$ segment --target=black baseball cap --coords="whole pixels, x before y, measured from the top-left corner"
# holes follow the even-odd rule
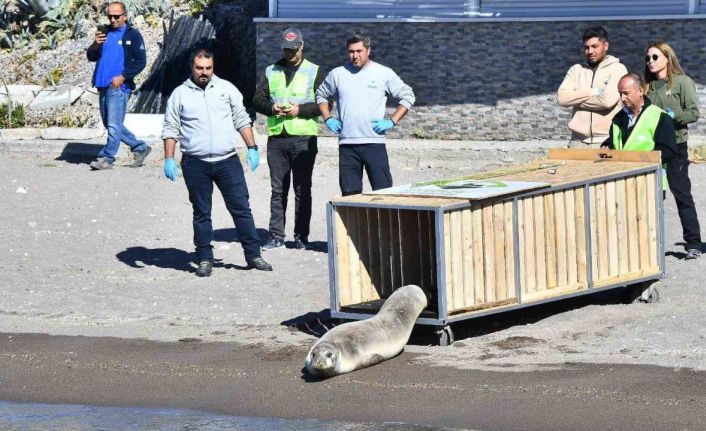
[[[303,44],[303,39],[300,31],[296,28],[290,27],[285,30],[282,34],[281,39],[281,49],[297,49]]]

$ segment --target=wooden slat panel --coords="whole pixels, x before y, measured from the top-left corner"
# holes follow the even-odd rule
[[[649,234],[647,207],[647,201],[646,178],[643,174],[636,178],[637,186],[637,217],[638,227],[639,253],[640,269],[646,268],[650,265]]]
[[[462,244],[463,260],[463,303],[467,306],[475,304],[474,263],[474,256],[473,252],[474,244],[474,238],[472,214],[471,208],[467,208],[461,211],[463,238]]]
[[[348,250],[348,232],[346,226],[346,218],[347,207],[334,207],[335,231],[336,245],[336,270],[339,298],[339,305],[344,306],[352,303],[352,297],[351,293]]]
[[[437,246],[436,233],[436,216],[434,212],[428,210],[427,215],[429,228],[428,233],[429,243],[429,247],[428,251],[430,263],[429,282],[433,293],[436,292],[437,280],[437,263],[436,250]]]
[[[583,160],[592,161],[601,160],[601,163],[607,164],[617,162],[632,162],[661,163],[661,156],[660,152],[654,151],[650,152],[646,151],[625,151],[598,149],[577,149],[555,148],[550,148],[548,154],[548,159],[553,160],[557,159],[564,160]],[[609,156],[609,159],[602,159],[598,154],[605,154]]]
[[[387,195],[374,194],[360,194],[337,198],[331,201],[334,204],[344,204],[348,203],[363,204],[367,206],[380,205],[387,207],[394,208],[402,206],[411,206],[426,207],[432,210],[451,204],[467,203],[466,199],[452,198],[426,197]]]
[[[380,265],[379,244],[379,238],[378,234],[379,228],[379,218],[378,209],[374,208],[367,208],[367,218],[368,222],[367,227],[367,241],[369,269],[372,290],[374,290],[370,293],[380,299],[382,292],[380,285]]]
[[[605,183],[600,183],[596,185],[596,197],[595,202],[597,221],[596,230],[597,234],[595,243],[597,251],[598,269],[597,273],[598,277],[594,277],[594,279],[608,278],[609,274],[608,255],[609,255],[608,246],[608,226],[607,217],[606,194],[606,187]]]
[[[576,189],[571,189],[564,192],[564,196],[565,208],[564,215],[566,226],[566,266],[567,276],[566,283],[572,285],[578,282],[577,233],[577,223],[575,203],[575,199]]]
[[[635,169],[646,168],[656,168],[658,163],[624,162],[600,162],[576,160],[542,160],[511,168],[514,173],[508,174],[502,174],[502,170],[498,170],[499,174],[494,176],[492,172],[486,172],[483,176],[491,176],[495,180],[505,180],[542,182],[555,186],[596,181],[607,176],[634,174]]]
[[[658,267],[657,248],[657,235],[658,225],[656,213],[656,193],[661,193],[661,187],[659,190],[655,190],[655,174],[650,174],[646,176],[646,184],[647,194],[646,199],[648,222],[648,229],[650,253],[649,252],[650,261],[650,267]]]
[[[447,306],[449,311],[453,310],[454,300],[452,262],[453,249],[451,239],[451,217],[449,212],[444,212],[444,230],[443,228],[444,235],[445,270],[446,286],[443,286],[446,292],[446,298]]]
[[[592,277],[594,281],[599,278],[598,267],[598,238],[597,226],[598,226],[596,205],[597,197],[597,184],[590,185],[589,209],[590,213],[590,236],[591,254],[590,258],[592,274]]]
[[[473,242],[474,280],[474,288],[475,304],[485,303],[487,300],[485,292],[485,267],[484,250],[485,234],[483,228],[483,211],[481,205],[472,205],[472,216],[474,243]]]
[[[431,263],[429,251],[430,247],[431,247],[429,239],[429,230],[434,228],[429,223],[428,211],[416,211],[417,221],[418,243],[418,263],[420,267],[420,279],[419,286],[426,292],[430,292],[430,279]]]
[[[547,278],[547,288],[554,288],[557,286],[556,239],[555,235],[556,229],[556,222],[554,198],[554,193],[548,193],[543,196],[544,201],[545,249],[545,254],[546,258],[545,262]]]
[[[492,302],[496,301],[496,295],[495,291],[496,283],[495,266],[493,262],[495,254],[495,242],[493,222],[493,209],[492,204],[482,205],[483,235],[484,268],[485,284],[484,289],[486,302]]]
[[[591,222],[585,218],[585,206],[584,199],[585,191],[584,187],[575,189],[574,198],[576,229],[576,250],[577,274],[578,282],[587,288],[588,276],[588,261],[589,257],[586,252],[586,224]]]
[[[374,290],[369,272],[371,267],[369,258],[368,229],[367,208],[359,208],[355,210],[358,218],[357,224],[358,230],[356,237],[356,247],[358,251],[360,260],[360,286],[362,301],[368,301],[380,298],[373,294]]]
[[[351,299],[353,303],[357,303],[361,302],[363,297],[361,287],[360,257],[357,246],[360,242],[358,236],[358,212],[361,211],[357,208],[350,208],[346,211],[347,215],[346,218],[349,236],[348,245],[348,261],[350,277],[351,293]]]
[[[639,268],[639,249],[638,226],[639,223],[637,215],[637,186],[636,179],[634,176],[626,179],[626,196],[627,206],[626,216],[628,221],[627,224],[628,248],[629,272],[637,271]]]
[[[546,261],[545,228],[544,199],[542,195],[533,197],[533,201],[535,234],[535,247],[536,253],[535,257],[536,267],[536,272],[537,290],[545,290],[547,287]]]
[[[629,223],[627,219],[627,207],[626,184],[626,180],[622,179],[615,182],[616,186],[617,221],[618,250],[619,274],[625,274],[629,272],[629,262],[628,251],[629,247],[628,240],[627,227]]]
[[[390,294],[396,289],[402,286],[401,273],[400,239],[398,226],[399,214],[399,210],[395,209],[391,209],[389,215],[390,245],[390,263],[391,275]]]
[[[524,292],[533,292],[537,290],[537,280],[536,265],[537,259],[535,235],[536,233],[535,227],[534,200],[533,198],[526,198],[521,201],[523,209],[524,227],[525,228],[524,235],[525,244],[523,248],[525,253],[525,266],[526,270],[525,281],[525,288]]]
[[[516,298],[515,285],[515,263],[514,240],[513,213],[513,206],[512,201],[509,200],[503,203],[504,221],[505,247],[504,249],[506,261],[505,267],[506,271],[505,275],[506,283],[506,290],[504,298]]]
[[[419,233],[417,221],[417,211],[411,210],[399,210],[399,228],[401,241],[400,241],[402,272],[402,285],[414,284],[419,285],[421,279],[419,261]]]
[[[379,258],[380,270],[380,289],[382,297],[388,297],[392,292],[391,265],[392,267],[391,256],[391,241],[390,220],[390,209],[381,209],[378,210],[379,217],[378,230],[378,241],[380,260]]]
[[[606,217],[608,241],[608,272],[610,276],[617,276],[619,271],[618,248],[618,240],[616,196],[616,186],[615,181],[609,181],[605,183],[606,191]]]
[[[500,202],[495,202],[492,207],[494,248],[495,284],[495,296],[496,300],[503,300],[507,298],[506,264],[505,243],[504,218],[504,205]]]
[[[461,214],[461,210],[457,210],[450,213],[451,233],[451,258],[452,262],[451,269],[452,288],[453,294],[453,306],[449,310],[459,309],[464,307],[463,276],[464,266],[463,249],[463,228]]]
[[[519,198],[517,203],[518,237],[518,248],[517,252],[519,256],[518,258],[519,264],[519,271],[520,275],[519,279],[521,290],[520,294],[526,292],[527,286],[527,279],[526,252],[527,248],[526,233],[524,210],[524,200]]]
[[[556,223],[555,228],[556,258],[556,278],[557,286],[562,287],[568,285],[567,254],[567,231],[566,208],[566,204],[563,191],[554,192],[555,215]]]

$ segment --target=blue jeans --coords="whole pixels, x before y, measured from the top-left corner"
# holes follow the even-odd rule
[[[127,108],[127,104],[131,93],[109,87],[99,89],[99,105],[101,117],[104,126],[107,130],[107,141],[105,146],[101,150],[98,156],[103,158],[112,163],[115,161],[115,157],[119,149],[121,141],[128,145],[132,152],[140,152],[145,150],[146,146],[145,142],[137,139],[134,134],[127,129],[123,124]]]
[[[242,166],[237,155],[217,162],[208,162],[197,158],[183,155],[181,165],[183,174],[193,208],[193,218],[194,242],[197,260],[213,260],[213,248],[211,244],[213,237],[213,232],[211,216],[213,186],[214,182],[222,194],[227,209],[233,218],[246,259],[260,257],[260,241],[249,205],[249,195]]]

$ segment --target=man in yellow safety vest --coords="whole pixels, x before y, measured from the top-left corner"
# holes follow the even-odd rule
[[[652,103],[644,94],[641,76],[634,73],[630,73],[623,76],[618,83],[618,90],[624,107],[613,118],[609,136],[600,147],[619,150],[644,151],[661,151],[662,162],[668,164],[677,154],[674,126],[673,121],[669,115]]]
[[[315,100],[315,92],[325,75],[320,72],[319,66],[305,59],[303,53],[304,43],[301,32],[295,28],[288,28],[282,34],[280,40],[283,56],[279,61],[267,67],[264,75],[259,80],[253,100],[253,104],[257,112],[267,116],[267,129],[268,133],[267,154],[271,183],[271,212],[268,241],[262,248],[266,250],[283,247],[285,235],[285,219],[290,180],[292,176],[295,196],[294,248],[303,249],[308,247],[312,200],[311,196],[312,174],[317,152],[318,118],[320,110]]]

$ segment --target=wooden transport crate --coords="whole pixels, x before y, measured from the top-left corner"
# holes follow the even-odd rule
[[[447,329],[449,323],[478,316],[657,279],[663,275],[664,262],[660,153],[552,149],[547,159],[479,175],[493,180],[547,182],[546,188],[474,201],[456,198],[366,194],[340,198],[329,203],[327,208],[331,311],[334,318],[363,319],[378,311],[382,303],[395,289],[408,284],[417,284],[427,293],[430,303],[417,322]]]

